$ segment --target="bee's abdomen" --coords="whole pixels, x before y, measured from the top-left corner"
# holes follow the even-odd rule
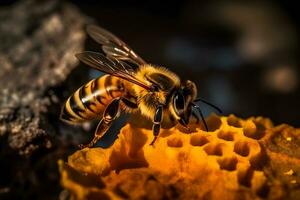
[[[123,82],[118,78],[109,75],[105,75],[105,76],[92,80],[85,85],[78,89],[73,95],[69,97],[64,106],[61,113],[61,119],[68,122],[75,123],[91,120],[95,118],[100,117],[101,118],[104,111],[106,107],[114,98],[118,97],[123,96],[125,88]]]

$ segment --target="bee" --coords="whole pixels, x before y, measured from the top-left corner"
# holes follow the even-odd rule
[[[189,80],[182,82],[176,74],[164,67],[160,67],[147,63],[132,50],[129,46],[116,36],[103,28],[90,24],[87,28],[87,32],[95,41],[101,45],[104,54],[96,52],[86,51],[75,55],[78,59],[89,66],[107,74],[92,80],[75,91],[67,100],[62,109],[60,117],[63,121],[74,124],[99,118],[101,119],[95,131],[93,139],[87,144],[81,144],[79,148],[92,147],[98,142],[111,126],[113,121],[119,117],[122,112],[132,113],[137,112],[153,121],[153,141],[149,144],[154,145],[160,131],[162,123],[174,125],[178,123],[188,129],[189,120],[193,115],[199,123],[200,116],[207,132],[208,128],[200,108],[195,102],[201,101],[211,106],[221,112],[219,108],[203,99],[197,97],[197,89],[195,83]]]

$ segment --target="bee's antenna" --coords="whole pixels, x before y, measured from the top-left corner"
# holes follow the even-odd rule
[[[212,107],[218,111],[219,113],[223,113],[221,109],[220,108],[216,106],[211,103],[210,103],[207,101],[201,98],[197,98],[196,100],[195,98],[195,102],[201,101],[202,102]]]
[[[193,103],[192,102],[193,107],[197,109],[201,117],[201,119],[204,125],[207,132],[208,132],[208,127],[203,115],[203,114],[199,106]]]

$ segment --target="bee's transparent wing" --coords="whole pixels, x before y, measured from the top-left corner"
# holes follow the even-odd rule
[[[137,65],[142,65],[147,63],[135,53],[129,46],[116,36],[111,33],[108,31],[100,27],[94,25],[90,25],[88,26],[87,27],[87,31],[90,36],[97,42],[101,44],[102,44],[102,49],[108,57],[113,57],[119,60],[127,61]]]
[[[76,56],[79,60],[92,67],[98,70],[111,75],[114,76],[124,79],[142,87],[150,91],[150,87],[148,85],[135,77],[135,70],[129,65],[113,57],[108,57],[100,53],[88,51],[84,51],[86,52],[76,54]]]

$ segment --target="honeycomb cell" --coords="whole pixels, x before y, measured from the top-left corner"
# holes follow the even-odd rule
[[[207,117],[206,121],[209,131],[213,132],[214,131],[218,129],[219,129],[222,124],[222,122],[220,118],[219,116],[218,118],[218,116],[214,114],[212,115],[208,118]],[[203,127],[202,130],[204,130]]]
[[[233,141],[234,139],[234,133],[229,131],[221,131],[217,134],[218,138],[228,141]]]
[[[207,155],[209,155],[222,156],[223,152],[222,148],[222,144],[208,144],[208,145],[204,147],[204,151],[205,151]]]
[[[258,140],[258,139],[262,139],[260,138],[264,137],[265,133],[265,128],[262,124],[256,123],[253,122],[255,121],[249,121],[248,119],[244,125],[243,129],[244,131],[244,135],[247,137]]]
[[[209,141],[206,137],[198,134],[196,135],[191,136],[190,140],[190,144],[193,146],[202,146],[208,143]]]
[[[266,133],[266,131],[265,133],[266,127],[262,124],[258,122],[254,121],[254,122],[256,126],[256,131],[254,139],[260,139],[264,137]]]
[[[230,158],[224,157],[226,158],[222,158],[218,159],[218,163],[220,167],[220,169],[226,170],[228,171],[232,171],[236,170],[236,166],[238,161],[236,157],[228,157]]]
[[[241,128],[242,126],[239,119],[233,115],[229,115],[227,118],[227,122],[229,126],[238,127],[236,128]]]
[[[239,141],[235,143],[234,148],[234,152],[240,155],[245,157],[249,155],[250,149],[250,148],[247,142],[245,141]]]
[[[171,138],[167,140],[167,146],[170,147],[179,148],[183,146],[183,143],[181,139],[179,138]]]

